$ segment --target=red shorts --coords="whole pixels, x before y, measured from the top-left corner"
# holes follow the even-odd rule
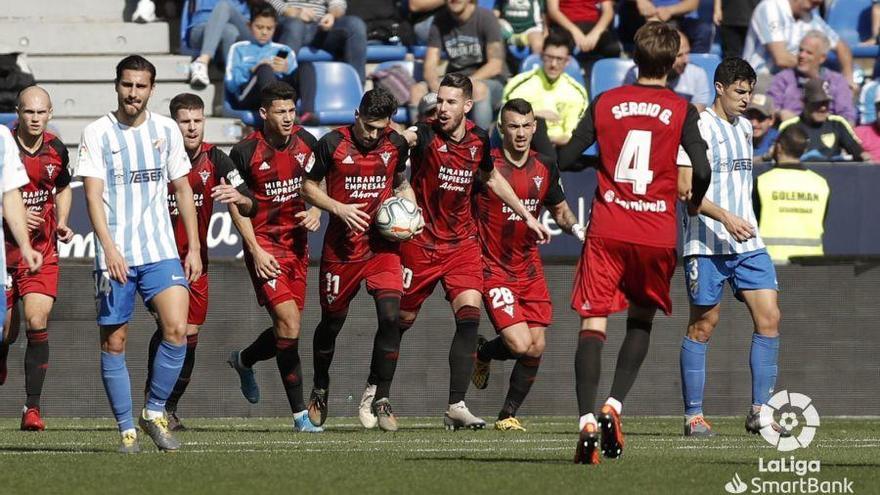
[[[362,281],[366,281],[367,290],[371,295],[381,291],[392,291],[402,295],[403,289],[403,280],[400,256],[396,253],[380,253],[367,260],[354,262],[338,262],[322,260],[318,282],[321,307],[323,312],[331,314],[340,313],[347,310],[351,301],[358,292]]]
[[[30,273],[28,269],[24,267],[7,267],[6,287],[6,307],[7,311],[11,309],[17,300],[30,293],[37,293],[56,298],[59,273],[59,268],[56,257],[56,260],[43,265],[38,273],[34,274]]]
[[[257,275],[253,258],[245,251],[245,262],[260,306],[266,306],[271,309],[278,305],[287,301],[293,300],[301,312],[304,308],[306,288],[306,280],[308,269],[308,257],[275,258],[280,265],[280,275],[274,279],[270,280],[261,278]]]
[[[552,321],[552,302],[542,270],[537,276],[525,277],[513,276],[504,272],[497,267],[484,265],[484,285],[483,298],[488,316],[497,332],[519,323],[526,323],[529,328],[548,327]]]
[[[404,295],[401,301],[401,311],[417,312],[422,304],[433,292],[437,282],[441,282],[446,293],[446,299],[451,302],[465,290],[475,290],[482,293],[483,286],[481,249],[476,238],[462,243],[454,248],[439,250],[425,248],[410,242],[402,242],[400,255],[403,268],[403,281]]]
[[[570,306],[583,317],[603,317],[628,308],[628,302],[645,307],[657,307],[669,315],[672,309],[670,294],[670,283],[676,268],[677,254],[675,249],[649,246],[604,238],[588,237],[577,266]]]
[[[189,283],[189,306],[187,320],[187,324],[199,326],[205,323],[208,308],[209,284],[207,273],[203,273],[195,282]]]

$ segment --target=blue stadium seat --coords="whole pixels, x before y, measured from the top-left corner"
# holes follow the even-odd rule
[[[0,113],[0,125],[6,126],[11,128],[13,123],[17,120],[17,114],[13,112],[14,113]]]
[[[529,46],[520,47],[515,45],[508,44],[508,53],[516,59],[521,61],[528,57],[531,53],[531,50]]]
[[[603,92],[622,85],[627,72],[634,64],[633,60],[620,58],[608,58],[598,60],[594,65],[592,69],[589,94],[591,98],[594,98]]]
[[[415,45],[408,47],[410,51],[416,59],[424,59],[425,55],[427,51],[427,45]]]
[[[859,46],[860,40],[870,38],[870,15],[872,0],[837,0],[831,6],[827,14],[827,22],[850,47],[855,57],[874,58],[880,53],[880,46]]]
[[[250,110],[243,110],[234,108],[234,103],[237,99],[236,96],[226,89],[232,74],[227,71],[224,78],[224,94],[222,108],[222,113],[224,117],[236,118],[240,119],[244,124],[255,128],[263,122],[259,117],[258,113]]]
[[[880,82],[876,81],[870,81],[864,85],[859,96],[858,107],[858,111],[860,115],[860,124],[870,124],[877,120],[877,115],[875,101],[877,94],[879,88],[880,90]]]
[[[297,59],[297,62],[328,62],[333,61],[333,57],[329,52],[319,49],[307,46],[303,46],[296,55]]]
[[[344,125],[354,123],[354,113],[360,102],[363,92],[359,77],[353,67],[348,64],[339,62],[317,62],[301,66],[300,82],[302,97],[301,107],[302,113],[309,112],[312,116],[308,123],[312,125]]]
[[[721,62],[721,56],[710,53],[706,53],[702,54],[689,54],[689,62],[703,68],[706,72],[710,86],[712,86],[711,94],[714,94],[714,83],[713,85],[715,71],[717,67]]]
[[[574,57],[570,56],[569,61],[565,68],[565,72],[576,80],[580,84],[586,87],[585,81],[579,64]],[[522,61],[520,68],[520,72],[528,71],[542,65],[541,54],[531,54]]]
[[[371,44],[367,46],[367,62],[374,63],[389,61],[395,61],[404,60],[407,53],[407,47],[400,45]]]
[[[495,0],[478,0],[478,6],[489,10],[493,10],[495,4]]]

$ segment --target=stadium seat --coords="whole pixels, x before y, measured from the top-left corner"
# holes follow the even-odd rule
[[[354,113],[360,102],[363,92],[360,80],[354,68],[348,64],[339,62],[317,62],[300,66],[301,113],[307,112],[312,114],[312,118],[308,121],[308,125],[344,125],[354,123]]]
[[[409,72],[409,74],[415,76],[418,71],[419,75],[415,80],[419,80],[421,71],[421,63],[417,63],[413,61],[403,60],[397,60],[393,61],[388,61],[380,63],[375,67],[374,71],[385,70],[395,66],[400,66]],[[392,118],[393,122],[404,123],[408,122],[408,102],[398,102],[401,103],[396,113]]]
[[[598,60],[594,65],[592,69],[589,94],[591,98],[594,98],[604,91],[620,86],[623,82],[627,72],[634,64],[633,60],[620,58],[607,58]]]
[[[372,44],[367,46],[367,62],[374,63],[390,61],[399,61],[405,59],[407,52],[407,47],[400,45]]]
[[[17,117],[17,113],[0,113],[0,125],[6,126],[8,127],[12,127],[12,124],[16,121]]]
[[[224,95],[222,111],[222,116],[233,118],[238,118],[242,123],[251,127],[258,127],[262,122],[258,113],[250,110],[245,110],[235,109],[232,104],[234,96],[224,90]]]
[[[579,64],[574,57],[570,56],[569,61],[565,68],[565,72],[575,79],[580,84],[586,87],[585,81]],[[542,65],[541,54],[531,54],[522,61],[520,68],[520,72],[528,71]]]
[[[880,82],[876,81],[870,81],[864,85],[859,96],[858,107],[858,111],[860,115],[860,124],[869,124],[874,122],[877,118],[875,103],[875,99],[880,88]]]
[[[494,9],[495,4],[495,0],[478,0],[478,6],[486,9],[490,11]]]
[[[517,60],[521,61],[528,57],[531,53],[531,50],[529,46],[520,47],[515,45],[508,44],[508,53]]]
[[[297,59],[297,62],[328,62],[333,61],[333,56],[327,51],[304,45],[296,55]]]
[[[872,0],[838,0],[831,5],[827,15],[827,22],[850,47],[854,57],[865,58],[877,57],[880,49],[877,45],[867,46],[860,46],[860,40],[870,38],[870,15]]]
[[[416,59],[424,59],[425,55],[427,51],[427,45],[415,45],[408,47],[410,51]]]
[[[715,71],[717,67],[721,62],[721,56],[710,53],[706,53],[702,54],[689,54],[689,62],[703,68],[706,72],[710,86],[712,86],[711,94],[714,94],[714,83],[713,85]]]

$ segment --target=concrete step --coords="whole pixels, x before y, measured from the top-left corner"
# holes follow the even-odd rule
[[[133,53],[146,54],[169,53],[169,27],[167,23],[140,24],[119,22],[37,22],[3,21],[0,25],[0,44],[31,54],[50,54],[54,55],[67,54],[116,54],[127,55]]]
[[[1,0],[2,11],[0,18],[29,19],[33,20],[40,19],[81,19],[122,21],[125,2],[109,0],[29,0],[25,1]]]
[[[110,82],[115,79],[115,67],[122,57],[117,55],[93,56],[64,56],[42,55],[28,57],[28,63],[32,70],[37,81],[41,83],[56,82],[82,82],[103,81]],[[178,55],[152,55],[145,57],[156,66],[157,74],[157,81],[188,81],[190,57]]]
[[[206,120],[205,141],[221,146],[236,144],[243,136],[243,128],[239,120],[229,118],[213,117]],[[69,117],[65,118],[54,118],[49,125],[58,132],[63,142],[70,146],[75,146],[79,143],[82,131],[85,126],[95,120],[97,117]]]
[[[48,83],[42,85],[51,96],[53,103],[53,112],[55,117],[85,117],[101,115],[117,107],[117,96],[112,83],[108,82],[100,83]],[[179,93],[190,92],[201,96],[206,105],[206,114],[210,114],[213,107],[214,97],[214,86],[209,86],[205,89],[198,91],[191,88],[188,84],[179,82],[157,83],[154,93],[148,103],[148,109],[161,113],[167,113],[170,100]]]

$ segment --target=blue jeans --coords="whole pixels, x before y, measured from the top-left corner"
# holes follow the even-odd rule
[[[353,66],[363,83],[365,79],[366,51],[367,42],[366,31],[366,24],[359,18],[352,16],[344,16],[336,19],[332,28],[328,31],[321,31],[316,22],[306,23],[297,18],[283,17],[280,22],[279,28],[278,41],[288,46],[297,54],[303,46],[310,46],[330,52],[337,58]]]
[[[200,55],[205,55],[219,59],[218,65],[225,65],[231,45],[240,40],[252,40],[252,36],[248,27],[248,20],[244,18],[240,11],[227,1],[222,1],[217,3],[207,22],[191,28],[189,34],[189,43],[192,48],[199,49]]]

